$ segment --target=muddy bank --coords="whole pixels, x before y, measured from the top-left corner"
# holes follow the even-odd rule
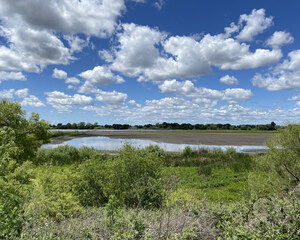
[[[245,145],[250,146],[264,146],[264,143],[274,134],[237,133],[205,133],[201,132],[175,131],[140,132],[134,131],[89,131],[87,132],[79,132],[78,135],[57,138],[52,140],[51,144],[58,144],[63,142],[74,138],[89,137],[101,136],[108,137],[116,139],[141,139],[150,140],[158,142],[181,144],[208,145],[228,145],[241,146]]]

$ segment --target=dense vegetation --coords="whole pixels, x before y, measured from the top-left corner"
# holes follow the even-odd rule
[[[124,124],[100,125],[96,122],[97,123],[89,123],[82,122],[78,123],[72,123],[63,124],[61,123],[50,125],[51,128],[56,129],[114,129],[118,130],[131,129],[140,129],[173,130],[232,130],[255,131],[273,131],[281,127],[272,122],[269,124],[249,125],[251,124],[242,125],[220,124],[195,124],[195,125],[188,123],[181,123],[183,124],[175,123],[168,123],[166,122],[153,124],[137,125],[132,126],[128,124]]]
[[[252,154],[238,153],[233,149],[194,152],[188,147],[180,154],[167,153],[156,146],[150,146],[145,149],[137,149],[127,144],[115,155],[101,154],[92,148],[82,147],[61,146],[54,149],[39,149],[40,145],[49,140],[46,122],[40,121],[37,114],[27,120],[19,105],[15,102],[1,101],[0,111],[6,120],[1,122],[0,133],[0,239],[166,239],[300,239],[300,192],[299,188],[300,168],[300,125],[292,124],[281,130],[268,144],[270,150],[265,154]],[[15,136],[22,136],[22,141]]]

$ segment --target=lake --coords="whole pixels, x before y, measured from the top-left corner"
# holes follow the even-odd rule
[[[150,145],[157,145],[166,151],[171,152],[182,152],[185,147],[189,146],[195,151],[199,150],[204,149],[210,150],[214,148],[221,148],[223,151],[231,147],[235,148],[239,152],[249,152],[253,151],[258,152],[262,152],[267,149],[265,146],[245,146],[223,145],[205,145],[183,144],[179,144],[159,142],[154,141],[150,140],[140,139],[119,139],[100,136],[94,137],[86,137],[76,138],[72,139],[59,144],[47,144],[42,146],[42,148],[54,148],[61,145],[68,145],[78,147],[85,146],[92,147],[98,150],[116,151],[122,148],[122,146],[126,143],[130,144],[135,147],[140,148],[144,148]]]

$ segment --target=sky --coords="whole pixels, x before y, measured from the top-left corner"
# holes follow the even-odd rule
[[[61,0],[0,0],[0,99],[17,100],[28,113],[35,112],[52,124],[63,123],[86,122],[102,124],[125,123],[130,125],[167,122],[192,123],[268,124],[272,121],[280,125],[300,121],[300,0],[253,0],[249,1],[233,0]]]

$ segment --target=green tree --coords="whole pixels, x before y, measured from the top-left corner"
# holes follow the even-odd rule
[[[0,169],[3,164],[11,159],[13,159],[19,162],[30,160],[35,154],[38,148],[43,144],[49,142],[50,138],[50,133],[48,132],[49,126],[48,122],[39,119],[39,115],[36,113],[32,113],[28,120],[26,117],[26,112],[21,109],[21,105],[17,102],[5,100],[0,101]]]
[[[49,125],[45,120],[39,120],[39,115],[33,112],[27,120],[26,116],[26,112],[21,109],[21,105],[19,103],[5,100],[0,101],[0,181],[9,182],[8,178],[9,174],[16,174],[16,169],[10,169],[9,164],[18,161],[20,163],[24,161],[29,160],[34,156],[38,148],[44,143],[49,142],[50,134],[48,133]],[[20,233],[22,223],[20,215],[21,209],[21,203],[18,196],[13,193],[0,189],[0,239],[15,239]],[[21,177],[27,176],[22,171]]]

